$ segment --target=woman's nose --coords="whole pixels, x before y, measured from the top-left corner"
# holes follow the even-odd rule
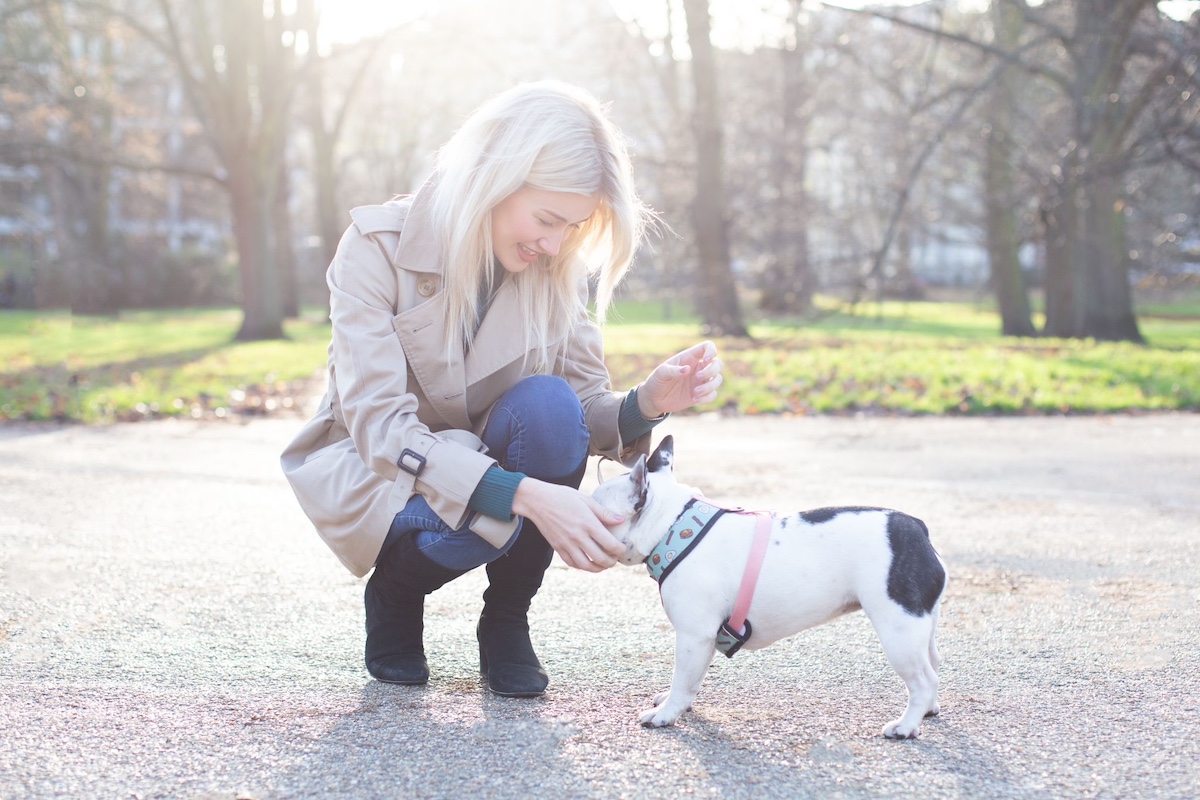
[[[552,256],[556,256],[560,249],[563,237],[563,233],[560,231],[540,239],[539,244],[543,251]]]

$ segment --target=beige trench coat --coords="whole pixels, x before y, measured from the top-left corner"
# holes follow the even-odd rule
[[[439,298],[443,268],[429,214],[429,186],[414,195],[379,205],[356,208],[328,271],[333,335],[329,350],[328,389],[316,413],[280,456],[283,470],[302,507],[326,543],[351,572],[360,578],[372,568],[394,516],[419,492],[443,521],[457,529],[471,518],[470,529],[498,548],[510,538],[518,520],[502,521],[469,511],[467,503],[486,470],[495,463],[479,440],[494,402],[532,370],[526,362],[517,298],[511,282],[502,283],[466,356],[446,364],[446,320]],[[585,314],[561,326],[551,349],[552,372],[568,381],[582,403],[591,437],[591,451],[628,464],[648,450],[649,435],[629,444],[620,442],[617,419],[625,393],[613,393],[602,357],[601,333]]]

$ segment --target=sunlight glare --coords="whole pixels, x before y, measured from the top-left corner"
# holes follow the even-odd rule
[[[321,0],[320,5],[320,24],[321,38],[328,43],[348,43],[381,33],[415,19],[435,9],[439,3],[435,0]]]

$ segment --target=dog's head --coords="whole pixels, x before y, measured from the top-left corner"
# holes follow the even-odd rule
[[[603,482],[593,493],[593,497],[602,505],[623,515],[626,521],[613,529],[613,534],[627,546],[626,555],[619,560],[625,564],[637,564],[644,560],[665,533],[692,491],[675,481],[673,469],[674,456],[672,436],[667,435],[649,457],[640,456],[629,473]]]

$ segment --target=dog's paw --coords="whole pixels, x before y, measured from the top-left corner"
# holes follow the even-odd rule
[[[669,691],[664,691],[655,695],[652,700],[653,704],[657,707],[661,707],[667,699],[670,693]],[[693,707],[690,702],[684,711],[692,711]]]
[[[903,718],[892,722],[885,726],[882,731],[882,735],[886,738],[891,739],[916,739],[919,735],[919,725],[915,726],[907,726],[903,724]]]
[[[649,727],[658,728],[672,725],[678,718],[680,714],[673,714],[665,713],[660,705],[642,714],[640,718],[640,722],[643,727]]]

